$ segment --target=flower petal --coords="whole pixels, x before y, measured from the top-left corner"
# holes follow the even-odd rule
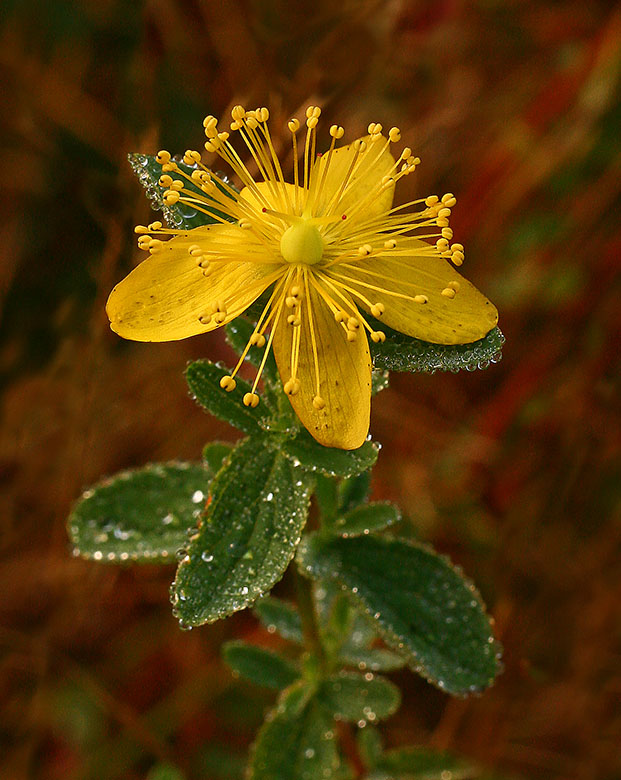
[[[255,182],[256,191],[254,188],[244,187],[241,191],[239,197],[248,202],[259,214],[265,206],[273,210],[289,213],[293,213],[291,207],[295,201],[295,185],[288,183],[284,183],[284,191],[282,182],[270,183],[263,181]]]
[[[359,292],[372,303],[382,303],[386,309],[380,320],[391,328],[413,337],[437,344],[466,344],[482,339],[498,322],[498,312],[493,304],[443,258],[429,254],[430,246],[418,239],[405,239],[413,250],[410,256],[372,257],[352,262],[348,268],[334,266],[331,270],[336,279]],[[404,294],[411,297],[421,295],[427,298],[426,304],[389,294]],[[361,300],[358,304],[368,312],[371,308]],[[428,252],[425,257],[420,250]]]
[[[319,411],[312,405],[316,392],[316,376],[311,333],[305,298],[303,304],[298,370],[300,390],[289,399],[297,415],[313,437],[322,445],[344,449],[356,449],[364,443],[369,430],[371,388],[371,360],[366,336],[362,329],[355,341],[348,343],[342,326],[336,322],[327,305],[311,285],[309,292],[317,351],[320,395],[325,402],[325,407]],[[291,376],[292,341],[294,328],[286,323],[286,314],[282,314],[274,333],[273,348],[279,371],[285,383]]]
[[[262,262],[257,254],[257,263],[243,259],[247,252],[248,233],[235,226],[213,225],[195,229],[163,243],[159,251],[149,256],[112,290],[106,306],[112,329],[121,337],[139,341],[168,341],[181,339],[212,330],[240,315],[277,278],[279,265]],[[205,276],[195,257],[189,255],[189,248],[196,244],[210,251],[222,249],[228,257],[236,258],[233,253],[239,248],[239,259],[212,261],[209,276]],[[198,318],[209,313],[211,305],[219,301],[226,306],[226,316],[220,323],[213,320],[205,324]]]
[[[338,203],[338,211],[345,214],[379,186],[383,177],[393,169],[395,161],[386,144],[386,140],[383,136],[372,142],[368,136],[357,140],[366,142],[366,149],[356,161],[356,168],[346,190]],[[331,155],[329,152],[319,157],[313,169],[312,180],[313,186],[321,186],[321,192],[317,198],[313,212],[320,215],[333,197],[338,192],[349,173],[351,165],[356,155],[355,143],[335,148]],[[391,208],[394,194],[394,185],[374,198],[369,198],[365,205],[364,212],[365,219],[387,211]],[[327,165],[327,172],[323,178]]]

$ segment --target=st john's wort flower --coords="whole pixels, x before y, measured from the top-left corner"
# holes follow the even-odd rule
[[[288,122],[293,148],[293,183],[287,183],[269,131],[267,108],[248,111],[239,105],[233,109],[230,130],[238,133],[252,158],[254,176],[212,115],[205,118],[206,149],[228,162],[244,188],[240,192],[205,166],[198,151],[187,150],[183,161],[194,168],[190,176],[163,150],[156,156],[164,171],[160,180],[166,204],[183,203],[214,217],[213,205],[226,217],[216,216],[218,223],[189,230],[166,229],[159,221],[137,228],[139,247],[150,255],[113,289],[106,306],[112,329],[122,337],[140,341],[164,341],[181,339],[213,330],[235,319],[265,292],[268,297],[246,350],[232,373],[221,380],[223,392],[235,388],[237,373],[250,346],[264,348],[263,362],[250,393],[242,401],[251,408],[258,404],[257,384],[269,352],[273,350],[284,388],[301,422],[320,444],[348,449],[358,448],[368,435],[371,392],[371,363],[368,340],[384,341],[386,334],[370,325],[366,314],[407,335],[438,344],[467,344],[483,338],[497,323],[497,309],[454,268],[463,264],[463,245],[451,242],[450,213],[456,201],[453,195],[435,196],[392,207],[396,181],[413,172],[420,161],[406,146],[395,158],[389,148],[400,141],[400,130],[392,127],[385,137],[380,124],[369,124],[368,135],[347,146],[335,146],[345,132],[334,124],[330,129],[331,145],[323,155],[316,156],[316,130],[321,108],[311,106],[307,110],[304,132],[297,118]],[[199,187],[204,197],[187,187],[188,181]]]

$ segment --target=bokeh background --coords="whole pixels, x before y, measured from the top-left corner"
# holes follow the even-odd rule
[[[374,479],[374,496],[399,502],[411,532],[452,556],[476,580],[497,622],[507,667],[494,688],[478,699],[452,700],[407,672],[393,676],[405,692],[403,708],[382,728],[389,745],[416,743],[455,750],[496,771],[498,777],[610,780],[621,778],[619,693],[619,419],[615,415],[615,375],[618,369],[621,154],[621,8],[603,0],[341,0],[3,0],[0,11],[2,214],[0,233],[1,346],[0,519],[2,530],[0,569],[0,777],[11,779],[143,778],[158,762],[171,761],[189,779],[240,779],[246,751],[272,695],[233,680],[218,656],[222,639],[243,636],[264,644],[276,644],[247,613],[207,628],[182,633],[169,612],[170,567],[114,568],[72,559],[64,524],[73,500],[100,476],[153,460],[196,459],[205,440],[235,438],[233,430],[203,414],[188,397],[181,374],[188,359],[231,357],[220,333],[161,346],[123,343],[109,331],[103,308],[108,292],[137,261],[132,227],[152,213],[126,161],[127,152],[201,147],[204,114],[224,115],[236,102],[271,107],[273,132],[309,101],[323,106],[326,122],[343,124],[351,141],[373,120],[398,127],[424,163],[397,190],[401,201],[435,192],[456,192],[453,228],[466,247],[465,273],[499,306],[506,342],[503,362],[475,374],[398,375],[374,403],[372,432],[384,445]]]

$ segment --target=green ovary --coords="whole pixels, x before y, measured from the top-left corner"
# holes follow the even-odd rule
[[[322,258],[324,246],[321,235],[316,227],[310,224],[305,219],[300,219],[285,231],[280,242],[280,250],[283,258],[287,263],[312,265],[317,264]]]

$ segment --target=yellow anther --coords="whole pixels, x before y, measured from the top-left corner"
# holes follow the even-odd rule
[[[452,289],[457,293],[460,289],[460,285],[459,281],[456,280],[454,281],[449,282],[448,287]]]
[[[212,268],[208,262],[204,264],[199,262],[199,266],[202,270],[202,275],[205,277],[209,277],[211,274],[213,269]]]
[[[464,256],[463,253],[455,252],[451,255],[450,259],[453,264],[457,266],[461,266],[462,265],[464,260]]]
[[[151,253],[153,253],[161,249],[163,245],[162,241],[158,239],[151,239],[148,244],[148,248]]]
[[[254,393],[246,393],[243,398],[243,404],[248,407],[255,408],[259,405],[259,398],[258,394]]]
[[[252,228],[252,224],[249,220],[245,219],[241,219],[238,224],[240,228],[244,230],[248,230]]]
[[[313,116],[308,119],[307,118],[306,124],[309,129],[315,129],[318,124],[318,118]]]
[[[350,330],[356,330],[360,327],[360,323],[358,319],[354,317],[349,317],[347,321],[347,328]]]
[[[373,135],[377,132],[381,132],[382,126],[378,123],[370,123],[368,126],[367,131],[369,135]]]
[[[394,127],[392,128],[391,128],[388,134],[389,140],[393,143],[394,143],[398,142],[401,138],[401,132],[399,128],[395,127]]]
[[[235,121],[239,121],[245,118],[246,114],[244,107],[240,105],[235,105],[231,111],[231,116]]]
[[[306,109],[305,113],[307,118],[311,118],[313,116],[313,112],[314,106],[308,106]]]
[[[366,142],[361,139],[357,139],[353,144],[353,148],[360,153],[362,153],[366,150],[367,146]]]
[[[298,379],[292,378],[285,382],[283,387],[284,391],[287,395],[294,395],[298,393],[300,388],[300,383]]]
[[[321,396],[317,395],[313,398],[313,407],[317,410],[321,410],[325,408],[326,404],[324,400]]]
[[[436,205],[439,201],[439,200],[438,196],[434,195],[429,195],[425,200],[425,205],[428,207],[432,207]]]
[[[464,248],[463,244],[459,243],[453,243],[450,250],[455,251],[464,252]]]
[[[198,318],[199,322],[204,325],[208,325],[211,321],[213,316],[209,313],[203,313],[205,314],[201,314]]]
[[[149,231],[158,231],[163,227],[163,223],[158,220],[156,220],[151,223],[148,226]]]
[[[383,343],[386,339],[385,333],[381,331],[371,331],[370,334],[371,340],[375,343]]]
[[[330,136],[337,140],[342,138],[344,134],[344,128],[340,126],[336,125],[332,125],[329,130]]]
[[[163,164],[170,162],[171,156],[169,152],[165,150],[160,150],[156,155],[156,160],[158,163]]]
[[[226,313],[221,311],[214,313],[213,318],[216,323],[221,324],[226,320]]]
[[[165,192],[163,198],[165,205],[173,205],[179,201],[180,197],[179,191],[174,190],[170,189]]]
[[[357,331],[352,330],[348,330],[346,334],[347,341],[350,342],[354,342],[357,338]]]
[[[212,115],[208,115],[204,118],[203,122],[203,126],[206,128],[209,126],[213,126],[217,125],[217,121],[218,121],[216,117]]]
[[[266,340],[264,335],[259,333],[253,333],[249,340],[251,345],[261,348],[265,346]]]
[[[269,111],[266,107],[262,107],[258,109],[257,110],[257,117],[260,121],[264,123],[268,121],[269,117]]]
[[[424,304],[428,303],[428,298],[426,295],[420,294],[415,296],[414,297],[414,301],[417,303]]]
[[[197,257],[202,255],[202,250],[200,246],[196,244],[194,244],[189,247],[188,251],[190,255]]]
[[[348,319],[348,317],[347,313],[342,310],[337,312],[334,315],[335,320],[339,323],[343,322]]]
[[[295,327],[299,326],[301,324],[301,320],[299,316],[297,315],[292,314],[287,316],[287,323]]]
[[[292,133],[296,133],[299,129],[300,125],[300,123],[298,119],[292,119],[288,121],[288,128]]]
[[[221,378],[220,383],[220,387],[228,392],[233,391],[236,387],[236,382],[234,378],[230,375],[226,375]]]
[[[170,189],[178,191],[182,190],[184,186],[184,184],[183,180],[177,179],[173,181],[171,185],[170,184]]]
[[[228,139],[230,135],[229,132],[223,131],[218,133],[217,137],[220,142],[224,142]]]
[[[449,287],[447,287],[442,290],[441,294],[445,297],[451,299],[455,297],[455,290]]]
[[[441,208],[438,212],[438,217],[449,217],[451,214],[451,210],[452,209],[444,207],[446,208]]]
[[[441,233],[443,238],[448,239],[450,240],[453,236],[453,231],[451,228],[447,227],[443,227]]]
[[[370,244],[366,244],[361,246],[358,249],[358,255],[362,257],[367,256],[374,250]]]
[[[135,234],[144,234],[148,233],[148,229],[146,226],[140,225],[136,225],[134,229]]]
[[[258,127],[259,123],[254,114],[254,111],[252,115],[251,116],[249,111],[246,120],[246,125],[251,129],[255,129]]]
[[[439,252],[446,252],[449,248],[448,240],[445,238],[440,238],[436,243],[436,247]]]
[[[396,248],[398,242],[394,239],[388,239],[388,240],[384,242],[384,248],[390,250]]]
[[[445,218],[438,217],[436,220],[436,225],[441,228],[443,228],[448,227],[449,223],[449,219]]]
[[[293,285],[290,289],[290,295],[294,297],[295,298],[299,298],[299,297],[302,293],[302,288],[298,285]]]
[[[404,147],[404,148],[401,153],[399,159],[402,160],[406,160],[411,157],[412,151],[410,147]]]
[[[171,160],[171,161],[162,165],[162,171],[166,173],[166,172],[170,172],[177,171],[178,169],[177,163],[175,161]]]
[[[383,315],[385,311],[385,305],[380,302],[373,304],[370,308],[371,315],[377,318]]]
[[[168,188],[172,185],[173,180],[171,176],[167,174],[163,174],[159,179],[159,184],[163,187]]]
[[[292,296],[288,296],[285,300],[285,304],[288,308],[292,308],[296,306],[297,302],[296,298]]]
[[[442,203],[446,206],[454,206],[456,203],[456,199],[453,193],[447,193],[442,196]]]
[[[239,121],[232,121],[229,126],[231,131],[236,131],[240,130],[243,126],[243,122]]]

